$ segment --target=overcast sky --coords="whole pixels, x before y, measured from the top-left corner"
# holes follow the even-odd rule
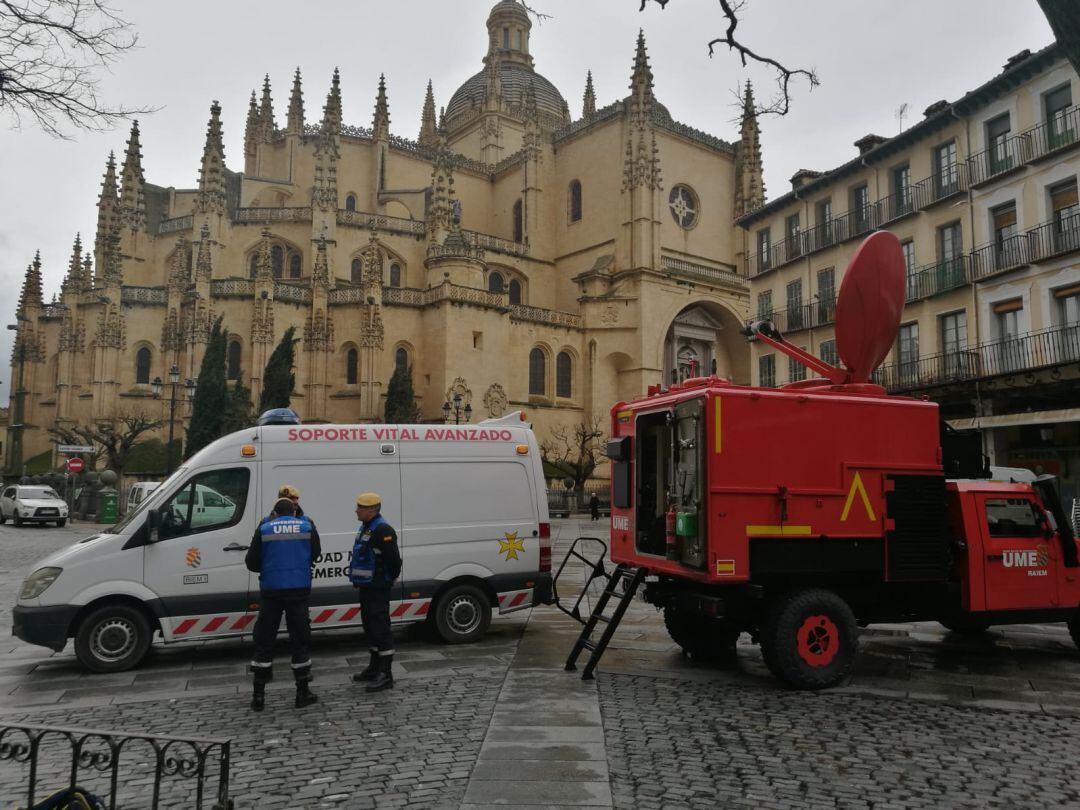
[[[113,1],[139,33],[140,46],[103,77],[104,97],[117,104],[163,108],[139,121],[147,181],[180,188],[195,186],[211,100],[221,102],[227,163],[234,171],[243,169],[243,131],[249,94],[269,72],[279,127],[283,125],[294,68],[302,69],[307,120],[318,120],[334,66],[340,67],[345,123],[370,126],[379,73],[386,72],[393,133],[416,138],[426,82],[432,77],[438,107],[479,68],[487,46],[485,20],[494,0],[324,0],[300,4],[283,0],[186,0],[182,3]],[[762,120],[764,167],[769,199],[790,189],[788,179],[798,168],[829,169],[855,154],[854,140],[870,132],[889,136],[899,131],[896,109],[908,103],[907,127],[922,117],[922,110],[937,99],[954,99],[997,74],[1008,57],[1027,47],[1035,51],[1053,40],[1036,0],[749,0],[739,31],[746,45],[795,67],[816,68],[822,85],[811,93],[804,83],[794,85],[791,114]],[[707,57],[707,35],[724,30],[717,0],[672,0],[665,11],[654,5],[639,14],[639,0],[529,0],[532,7],[553,16],[533,28],[532,49],[537,69],[560,89],[578,119],[586,71],[593,71],[599,107],[627,95],[638,27],[645,31],[658,96],[676,119],[731,141],[738,138],[734,92],[749,77],[762,97],[774,89],[773,75],[759,65],[744,69],[730,53]],[[0,281],[4,285],[3,323],[11,323],[26,265],[41,250],[46,302],[59,290],[77,230],[91,246],[96,226],[96,201],[109,149],[122,161],[128,128],[56,141],[27,126],[18,132],[0,115]],[[0,330],[0,401],[7,401],[11,331]]]

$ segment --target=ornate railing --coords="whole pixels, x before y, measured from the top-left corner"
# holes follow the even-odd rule
[[[228,278],[226,279],[213,279],[210,283],[211,295],[214,297],[251,297],[254,293],[254,286],[252,281],[248,279],[236,278]]]
[[[1040,225],[1027,232],[1031,257],[1033,261],[1041,261],[1080,250],[1080,213],[1075,213]]]
[[[382,301],[384,305],[392,305],[422,307],[425,303],[425,291],[420,289],[387,287],[385,285],[382,289]]]
[[[623,102],[615,102],[598,110],[592,115],[573,122],[561,128],[554,133],[554,139],[557,144],[596,123],[617,117],[623,113]]]
[[[341,225],[413,235],[423,235],[425,231],[425,223],[421,220],[415,220],[379,214],[343,209],[337,209],[337,224]]]
[[[754,320],[769,320],[783,335],[832,323],[835,321],[836,307],[835,297],[828,297],[820,300],[807,303],[799,302],[758,315]]]
[[[444,301],[473,304],[491,308],[506,308],[508,298],[506,293],[497,293],[486,290],[457,285],[447,281],[440,285],[424,291],[425,304],[431,304]]]
[[[1009,137],[985,150],[971,155],[967,160],[969,183],[973,187],[990,181],[1024,165],[1030,152],[1030,142],[1027,133],[1020,134]]]
[[[306,304],[311,302],[311,292],[310,288],[279,282],[275,282],[274,287],[274,299],[279,301]]]
[[[504,158],[492,167],[492,175],[497,174],[511,167],[519,164],[525,160],[526,154],[524,150],[518,150],[518,151]]]
[[[142,303],[142,304],[163,305],[167,304],[168,298],[168,290],[163,287],[148,287],[128,286],[124,285],[121,290],[121,302],[125,304]]]
[[[980,281],[1000,273],[1026,265],[1031,261],[1028,234],[1017,234],[1011,237],[974,249],[970,255],[969,273],[972,281]]]
[[[1028,137],[1030,148],[1028,160],[1033,161],[1050,155],[1058,151],[1080,143],[1080,104],[1065,110],[1024,133]]]
[[[927,298],[964,286],[969,280],[967,255],[961,255],[923,266],[906,278],[906,302],[909,303]]]
[[[52,776],[47,785],[43,785],[43,773],[54,774],[67,771],[66,786],[72,788],[89,778],[107,779],[109,783],[107,808],[114,810],[120,806],[133,806],[128,799],[121,805],[119,792],[135,793],[127,774],[121,775],[121,761],[125,753],[139,748],[139,754],[132,754],[133,764],[141,767],[149,757],[153,764],[152,798],[149,805],[139,802],[140,807],[158,808],[162,800],[177,797],[163,794],[163,789],[171,791],[171,782],[185,779],[195,791],[193,799],[183,805],[197,809],[225,810],[232,807],[229,792],[231,741],[227,739],[201,738],[120,733],[98,730],[4,723],[0,727],[0,760],[19,763],[27,767],[26,790],[19,793],[31,808],[42,794],[54,792],[59,781]],[[71,762],[61,768],[55,760],[55,743],[59,744],[64,759]],[[217,770],[217,786],[214,790],[211,770]],[[13,800],[18,797],[8,794],[4,799]]]
[[[733,146],[728,142],[690,126],[673,120],[666,120],[654,115],[654,123],[660,128],[718,150],[733,152]]]
[[[41,315],[41,319],[46,320],[62,320],[67,310],[67,306],[61,303],[50,303],[43,306]]]
[[[162,220],[159,224],[157,232],[159,236],[185,230],[189,230],[193,228],[193,224],[194,218],[192,214],[184,216]]]
[[[517,304],[510,305],[510,315],[513,320],[527,321],[537,323],[547,324],[576,329],[581,328],[582,322],[581,316],[575,314]]]
[[[236,208],[234,222],[253,223],[284,222],[310,222],[312,218],[312,207],[254,207]]]
[[[452,258],[463,258],[483,261],[485,257],[485,249],[459,240],[456,244],[452,242],[448,244],[430,243],[427,248],[427,257],[431,259]]]
[[[936,171],[930,176],[910,186],[911,190],[917,200],[917,207],[922,209],[967,191],[968,183],[968,163],[953,163],[943,169]]]
[[[723,285],[745,287],[747,282],[734,271],[713,267],[665,255],[661,257],[661,267],[675,275]]]
[[[517,242],[478,232],[465,230],[464,234],[469,243],[481,249],[516,256],[528,256],[529,248],[528,242]]]

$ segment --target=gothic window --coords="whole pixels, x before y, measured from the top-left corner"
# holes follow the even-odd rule
[[[669,208],[676,223],[683,229],[693,228],[696,224],[698,219],[699,203],[696,195],[690,187],[682,184],[677,184],[671,190],[669,196]]]
[[[360,258],[354,258],[351,263],[351,275],[350,277],[353,284],[360,284],[362,280],[362,262]]]
[[[251,256],[249,267],[250,278],[255,278],[257,274],[258,266],[258,255],[256,254]]]
[[[495,293],[500,293],[504,292],[504,278],[500,273],[492,271],[489,275],[488,282],[488,291]]]
[[[545,395],[546,385],[546,359],[543,351],[539,348],[535,348],[531,350],[529,357],[529,394],[541,396]]]
[[[280,280],[283,276],[284,266],[284,256],[285,258],[284,248],[280,245],[273,245],[271,248],[271,262],[273,277]]]
[[[345,203],[345,210],[350,211],[356,211],[356,197],[350,193],[346,198]]]
[[[575,180],[570,184],[569,193],[569,197],[570,223],[581,221],[582,217],[582,187],[579,181]]]
[[[402,286],[402,277],[401,268],[398,263],[392,263],[389,272],[389,277],[390,287],[399,288]]]
[[[568,352],[560,352],[557,357],[556,362],[556,396],[566,398],[572,397],[572,358]]]
[[[509,304],[522,304],[522,289],[521,284],[518,280],[514,279],[509,282]]]
[[[241,351],[241,346],[239,342],[235,340],[229,343],[227,354],[227,380],[238,380],[240,377]]]
[[[351,348],[347,351],[346,358],[346,385],[356,385],[358,376],[358,353],[356,348]]]
[[[523,203],[520,199],[515,202],[513,209],[513,241],[518,242],[523,242]]]
[[[146,347],[141,347],[136,354],[136,384],[146,385],[150,384],[151,350]]]
[[[293,253],[289,259],[289,278],[294,279],[299,279],[301,276],[301,255]]]
[[[395,371],[399,370],[403,372],[407,370],[409,365],[408,358],[408,351],[403,347],[398,347],[395,353]]]

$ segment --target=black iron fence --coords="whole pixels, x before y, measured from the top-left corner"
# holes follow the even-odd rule
[[[1042,261],[1080,249],[1080,213],[1074,213],[1042,224],[1027,232],[1027,237],[1030,243],[1029,248],[1032,261]]]
[[[583,488],[566,489],[562,482],[552,481],[547,490],[547,499],[550,517],[568,517],[572,514],[587,514],[590,510],[591,497],[594,493],[598,496],[599,510],[602,515],[610,515],[610,483],[605,480],[586,481]]]
[[[1031,262],[1030,240],[1028,234],[1018,234],[975,249],[970,253],[970,275],[972,281],[978,281],[1027,264]]]
[[[1026,132],[1004,139],[987,149],[972,155],[967,160],[969,183],[973,187],[994,179],[1024,165],[1029,160],[1030,140]]]
[[[1062,149],[1075,145],[1080,137],[1080,105],[1056,113],[1047,120],[1025,132],[1029,142],[1029,150],[1028,160],[1036,160],[1050,155]]]
[[[202,810],[229,810],[233,806],[229,796],[230,740],[221,739],[132,734],[107,731],[9,723],[0,725],[0,760],[20,763],[26,767],[26,787],[17,794],[25,797],[28,806],[60,789],[81,785],[97,792],[86,780],[108,782],[107,807],[111,810],[128,806],[133,797],[128,797],[121,803],[120,791],[136,781],[145,783],[148,777],[153,778],[149,808],[158,808],[162,801],[176,798],[175,789],[182,790],[186,800],[184,806]],[[132,779],[132,772],[137,772],[140,778]],[[127,767],[122,771],[121,760]]]
[[[835,295],[807,303],[797,303],[759,315],[755,320],[769,320],[780,332],[785,334],[828,324],[835,322],[836,308],[836,302]]]
[[[906,278],[906,302],[909,303],[937,295],[968,284],[968,256],[960,255],[920,267]]]

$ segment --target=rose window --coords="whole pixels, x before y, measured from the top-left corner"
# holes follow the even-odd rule
[[[676,224],[685,229],[690,229],[696,224],[698,216],[698,203],[695,193],[686,185],[676,185],[671,190],[669,197],[669,207]]]

